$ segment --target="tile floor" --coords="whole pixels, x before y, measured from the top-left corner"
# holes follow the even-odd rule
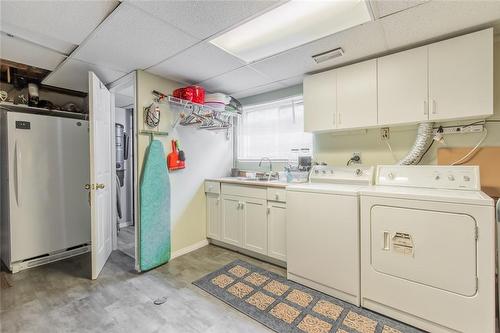
[[[90,270],[90,258],[88,254],[25,271],[13,275],[3,274],[10,287],[2,286],[0,298],[0,332],[178,332],[205,332],[209,333],[222,332],[271,332],[267,328],[191,284],[190,283],[236,259],[241,259],[284,276],[284,269],[214,246],[210,245],[175,259],[169,263],[146,273],[138,274],[133,271],[133,259],[119,251],[114,251],[98,279],[94,281],[89,280]],[[161,305],[154,305],[153,300],[167,295],[167,301]]]

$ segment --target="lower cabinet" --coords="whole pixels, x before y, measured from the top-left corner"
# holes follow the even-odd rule
[[[241,200],[239,197],[224,195],[222,197],[222,231],[220,240],[226,243],[237,246],[241,247],[243,243],[242,240],[242,220],[240,212],[241,206]]]
[[[206,193],[206,205],[207,227],[207,237],[213,239],[220,240],[222,228],[221,223],[220,195],[212,193]]]
[[[264,199],[242,198],[241,223],[243,227],[243,248],[262,254],[267,255],[268,243],[268,225],[266,207],[267,201]]]
[[[282,261],[286,261],[286,204],[279,202],[268,202],[268,221],[267,225],[268,231],[267,233],[268,237],[268,256]]]
[[[225,190],[222,183],[221,193],[212,193],[206,190],[207,220],[207,237],[218,241],[283,261],[286,261],[286,235],[285,202],[267,201],[268,191],[264,188],[260,188],[245,186],[227,185]],[[277,199],[284,200],[279,193],[272,196],[273,200]]]

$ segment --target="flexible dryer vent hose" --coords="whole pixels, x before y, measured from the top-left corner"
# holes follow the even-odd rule
[[[420,123],[417,132],[417,136],[414,144],[411,149],[404,158],[403,158],[396,164],[403,165],[411,165],[418,164],[429,145],[430,145],[433,138],[433,129],[434,123]]]

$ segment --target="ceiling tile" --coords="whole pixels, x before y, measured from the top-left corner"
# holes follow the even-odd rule
[[[43,84],[62,88],[85,92],[88,92],[88,72],[93,71],[99,78],[102,82],[106,84],[114,81],[127,74],[125,73],[111,70],[87,63],[74,59],[69,58],[43,80]]]
[[[61,40],[48,36],[42,34],[38,32],[34,32],[18,26],[9,24],[9,23],[2,22],[1,25],[0,30],[4,32],[14,36],[20,38],[56,51],[66,55],[70,53],[75,49],[77,45]]]
[[[380,18],[386,16],[396,13],[429,1],[430,0],[371,0],[370,3],[376,18]]]
[[[214,34],[241,22],[246,19],[273,7],[280,1],[129,1],[134,5],[155,16],[172,24],[198,38],[204,39]]]
[[[4,33],[0,33],[0,58],[20,63],[45,69],[52,70],[58,66],[66,57],[58,53],[34,44],[18,38],[8,36]]]
[[[278,82],[274,82],[272,83],[248,89],[232,94],[233,98],[242,98],[250,96],[259,95],[257,94],[265,93],[280,89],[287,87],[286,86]]]
[[[245,65],[243,61],[225,52],[209,43],[202,42],[159,64],[148,69],[147,71],[155,74],[179,81],[190,83],[199,82],[230,71]]]
[[[296,85],[302,85],[304,77],[303,75],[299,75],[299,76],[294,77],[284,80],[278,82],[282,84],[287,87],[288,87]]]
[[[206,88],[208,91],[217,92],[224,92],[222,93],[230,94],[270,83],[271,81],[268,77],[247,66],[246,67],[242,67],[216,77],[203,81],[199,84]]]
[[[2,20],[7,24],[20,27],[26,30],[54,38],[58,40],[77,45],[81,43],[113,10],[118,5],[119,1],[0,1]]]
[[[105,67],[127,72],[137,69],[148,68],[196,43],[197,40],[175,28],[151,16],[140,10],[122,3],[113,13],[84,44],[79,47],[71,56],[84,61]]]
[[[377,21],[366,23],[304,45],[275,56],[259,61],[250,65],[252,67],[269,76],[275,81],[282,80],[325,69],[379,54],[387,50],[386,44],[382,27]],[[312,56],[341,46],[345,54],[341,57],[329,60],[318,65],[312,58]]]
[[[392,49],[412,46],[420,43],[427,42],[436,38],[447,37],[453,34],[461,33],[468,29],[484,27],[488,26],[493,22],[500,20],[500,1],[431,1],[422,5],[414,7],[394,15],[388,16],[379,20],[383,27],[388,45]]]

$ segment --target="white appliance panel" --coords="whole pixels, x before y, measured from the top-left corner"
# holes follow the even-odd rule
[[[482,205],[473,205],[456,202],[430,202],[424,194],[422,200],[392,197],[362,195],[360,196],[361,298],[361,306],[431,332],[441,333],[462,332],[475,332],[495,333],[495,236],[494,209],[492,201],[485,198]],[[444,282],[447,272],[441,272],[439,266],[433,269],[432,261],[436,265],[440,262],[430,257],[430,252],[426,256],[431,262],[425,264],[422,272],[429,274],[419,278],[429,284],[415,282],[406,278],[382,272],[378,269],[394,270],[390,273],[398,273],[397,265],[401,264],[397,257],[384,267],[377,257],[379,268],[375,268],[372,262],[373,258],[383,245],[383,240],[378,240],[379,248],[372,248],[372,209],[384,206],[394,209],[398,207],[403,208],[408,214],[397,214],[398,223],[395,230],[400,230],[399,225],[406,225],[405,220],[414,219],[413,213],[421,211],[438,212],[446,212],[450,218],[456,215],[457,226],[452,226],[451,221],[443,220],[450,228],[436,226],[442,221],[433,217],[427,224],[427,234],[423,234],[424,241],[431,239],[435,246],[435,256],[440,257],[442,251],[451,256],[444,247],[450,246],[458,251],[451,269],[459,269],[458,265],[463,262],[464,267],[454,274],[449,274],[449,284],[445,289],[454,289],[461,292],[454,292],[430,285]],[[463,260],[463,251],[459,247],[465,239],[464,247],[470,248],[470,237],[464,237],[470,224],[464,215],[473,219],[478,228],[478,236],[475,249],[477,278],[477,292],[470,297],[462,294],[470,285],[470,279],[464,277],[471,276],[471,253],[467,253]],[[422,245],[420,234],[426,229],[417,227],[418,233],[415,238],[415,255],[419,256]],[[436,237],[437,231],[442,232],[442,238],[448,240],[441,245]],[[455,230],[457,230],[456,244],[450,239],[455,238]],[[382,217],[381,212],[375,217],[381,221]],[[395,217],[387,216],[396,225]],[[442,260],[442,265],[449,265]],[[431,275],[441,276],[437,279]],[[375,186],[374,189],[385,186]],[[458,284],[454,279],[460,280]],[[410,266],[410,271],[415,268]]]
[[[90,211],[88,203],[88,193],[83,186],[89,182],[89,155],[88,122],[74,119],[54,117],[8,112],[7,117],[10,209],[11,237],[11,262],[34,257],[90,242]]]
[[[465,296],[470,297],[477,293],[476,282],[477,275],[476,270],[477,265],[476,256],[476,222],[470,215],[376,205],[371,208],[371,265],[376,271],[427,286],[437,288]]]
[[[312,281],[313,287],[355,304],[359,304],[359,234],[358,197],[290,191],[287,195],[287,209],[286,213],[287,225],[287,273],[300,278],[299,283],[308,284]],[[291,280],[298,280],[292,277]]]

